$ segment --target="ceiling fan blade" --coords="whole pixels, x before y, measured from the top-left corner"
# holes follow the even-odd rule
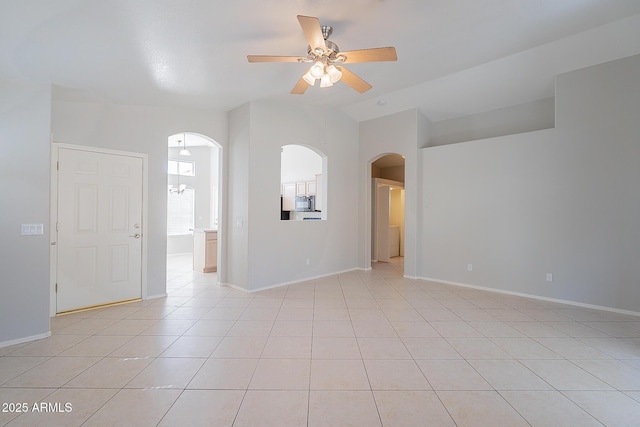
[[[344,55],[346,59],[344,63],[379,62],[384,61],[397,61],[397,55],[394,47],[383,47],[381,48],[375,48],[340,52],[340,55]]]
[[[347,69],[343,67],[337,66],[338,70],[342,72],[341,82],[342,81],[360,93],[364,93],[372,88],[372,86],[358,76]]]
[[[300,57],[296,56],[283,56],[261,55],[247,55],[247,58],[250,63],[267,62],[298,62]]]
[[[309,45],[314,51],[317,47],[325,51],[326,49],[326,44],[322,32],[320,24],[319,19],[315,17],[311,17],[300,15],[298,15],[297,18],[309,43]]]
[[[304,93],[309,86],[309,84],[302,78],[300,78],[300,79],[293,88],[290,93],[293,94],[304,94]]]

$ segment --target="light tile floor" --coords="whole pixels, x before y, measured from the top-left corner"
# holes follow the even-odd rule
[[[52,338],[0,349],[0,425],[19,426],[347,426],[563,426],[640,425],[640,318],[633,316],[402,278],[402,258],[375,265],[372,271],[358,271],[250,294],[215,285],[216,275],[192,272],[188,258],[173,257],[168,270],[168,297],[52,318]]]

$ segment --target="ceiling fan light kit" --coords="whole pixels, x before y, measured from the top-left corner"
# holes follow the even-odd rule
[[[317,61],[311,68],[308,73],[315,79],[321,78],[325,73],[325,68],[324,64],[320,61]]]
[[[339,71],[336,66],[332,64],[327,67],[327,73],[332,83],[336,83],[338,81],[342,78],[342,72]]]
[[[328,87],[332,86],[333,84],[328,74],[325,73],[321,78],[320,81],[320,86],[321,88]]]
[[[340,52],[338,46],[327,38],[333,33],[333,28],[329,26],[320,26],[318,18],[298,15],[298,20],[309,43],[306,56],[302,57],[286,56],[252,55],[247,56],[249,62],[290,62],[309,63],[313,64],[296,84],[291,92],[293,94],[303,94],[309,86],[314,86],[316,81],[320,80],[320,88],[329,87],[341,80],[358,92],[363,93],[369,90],[372,86],[355,74],[343,67],[334,64],[387,61],[397,61],[397,55],[394,47],[377,48]]]

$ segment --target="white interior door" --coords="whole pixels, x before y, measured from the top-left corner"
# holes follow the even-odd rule
[[[377,186],[376,207],[376,231],[377,261],[388,262],[390,261],[389,233],[390,219],[390,186]]]
[[[57,313],[82,308],[140,298],[142,290],[142,212],[143,160],[139,157],[60,148],[58,154],[58,186],[57,241],[58,249],[56,281],[57,285],[56,308]]]

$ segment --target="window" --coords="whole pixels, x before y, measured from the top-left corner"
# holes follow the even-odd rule
[[[170,184],[168,188],[167,217],[167,235],[180,235],[191,234],[190,230],[194,228],[195,220],[195,188],[187,188],[184,183],[180,183],[179,176],[184,176],[195,177],[195,162],[172,160],[168,160],[168,175],[177,175],[178,178],[169,179]]]
[[[168,192],[167,215],[167,235],[183,235],[191,233],[190,229],[194,229],[195,193],[195,189],[191,188],[183,188],[182,192],[174,190],[170,187]]]
[[[180,161],[172,160],[168,160],[168,174],[172,175],[189,176],[195,176],[195,162]]]

